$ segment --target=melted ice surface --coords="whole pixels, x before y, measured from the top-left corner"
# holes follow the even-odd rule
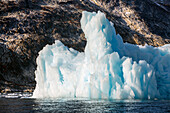
[[[84,33],[87,40],[87,44],[85,48],[85,52],[81,53],[71,48],[64,46],[60,41],[56,40],[54,44],[45,46],[41,52],[40,50],[37,60],[36,80],[37,82],[36,88],[33,94],[33,97],[40,98],[56,97],[61,98],[63,97],[68,98],[84,98],[121,99],[146,99],[163,98],[170,99],[170,44],[160,47],[154,47],[146,45],[144,46],[133,45],[128,43],[123,43],[121,36],[116,34],[115,29],[112,23],[107,20],[104,14],[99,11],[98,13],[92,13],[84,11],[82,14],[81,23],[81,27]]]

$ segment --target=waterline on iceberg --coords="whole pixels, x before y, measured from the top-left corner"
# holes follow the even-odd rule
[[[124,43],[120,35],[115,33],[115,29],[112,23],[107,20],[104,14],[99,11],[96,13],[94,12],[92,13],[84,11],[82,14],[81,23],[81,27],[84,33],[87,40],[87,43],[85,48],[85,52],[79,52],[71,48],[64,46],[60,41],[56,40],[54,44],[45,46],[41,52],[40,50],[37,60],[37,69],[35,73],[37,85],[33,94],[33,97],[38,98],[46,98],[51,97],[64,98],[76,98],[74,97],[83,98],[112,99],[146,99],[163,98],[170,99],[170,44],[160,47],[154,47],[146,45],[144,46],[133,45],[128,43]]]

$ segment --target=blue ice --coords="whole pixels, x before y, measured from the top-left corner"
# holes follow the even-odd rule
[[[161,47],[154,47],[147,45],[143,46],[124,43],[120,35],[115,33],[115,29],[113,23],[108,20],[102,12],[98,11],[97,13],[93,12],[93,13],[84,11],[82,14],[81,23],[81,27],[84,33],[87,40],[87,43],[85,48],[85,52],[79,52],[71,48],[66,47],[57,39],[54,44],[45,46],[39,53],[37,60],[37,70],[35,71],[36,79],[37,84],[34,92],[32,97],[39,98],[47,98],[51,97],[62,98],[76,98],[117,99],[170,99],[170,44],[165,45]]]

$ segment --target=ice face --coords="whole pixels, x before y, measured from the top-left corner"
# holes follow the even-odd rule
[[[170,97],[170,44],[160,47],[154,47],[146,45],[144,46],[133,45],[128,43],[124,43],[120,35],[115,33],[115,29],[112,23],[107,20],[104,14],[99,11],[98,13],[92,13],[84,11],[82,14],[81,22],[81,26],[87,40],[87,44],[85,48],[85,52],[81,53],[71,48],[64,46],[60,41],[56,40],[54,44],[45,46],[41,52],[40,50],[37,60],[37,69],[35,73],[37,85],[32,97],[39,98],[57,97],[60,98],[64,97],[67,98],[87,98],[110,99],[152,99],[156,98],[158,99],[162,98],[169,99]]]

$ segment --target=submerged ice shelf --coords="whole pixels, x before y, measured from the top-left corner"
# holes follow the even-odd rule
[[[58,98],[64,97],[73,98],[77,97],[79,98],[83,97],[87,98],[120,99],[146,99],[163,98],[170,99],[170,44],[160,47],[154,47],[146,45],[144,46],[133,45],[128,43],[124,43],[120,35],[115,33],[115,29],[112,23],[107,20],[104,14],[99,11],[98,13],[92,13],[84,11],[82,14],[81,23],[81,27],[84,33],[87,40],[87,44],[85,48],[85,52],[79,52],[71,48],[64,46],[60,41],[56,40],[54,44],[45,46],[41,52],[40,50],[37,60],[37,69],[35,73],[37,85],[33,94],[33,97],[37,98],[60,97]]]

